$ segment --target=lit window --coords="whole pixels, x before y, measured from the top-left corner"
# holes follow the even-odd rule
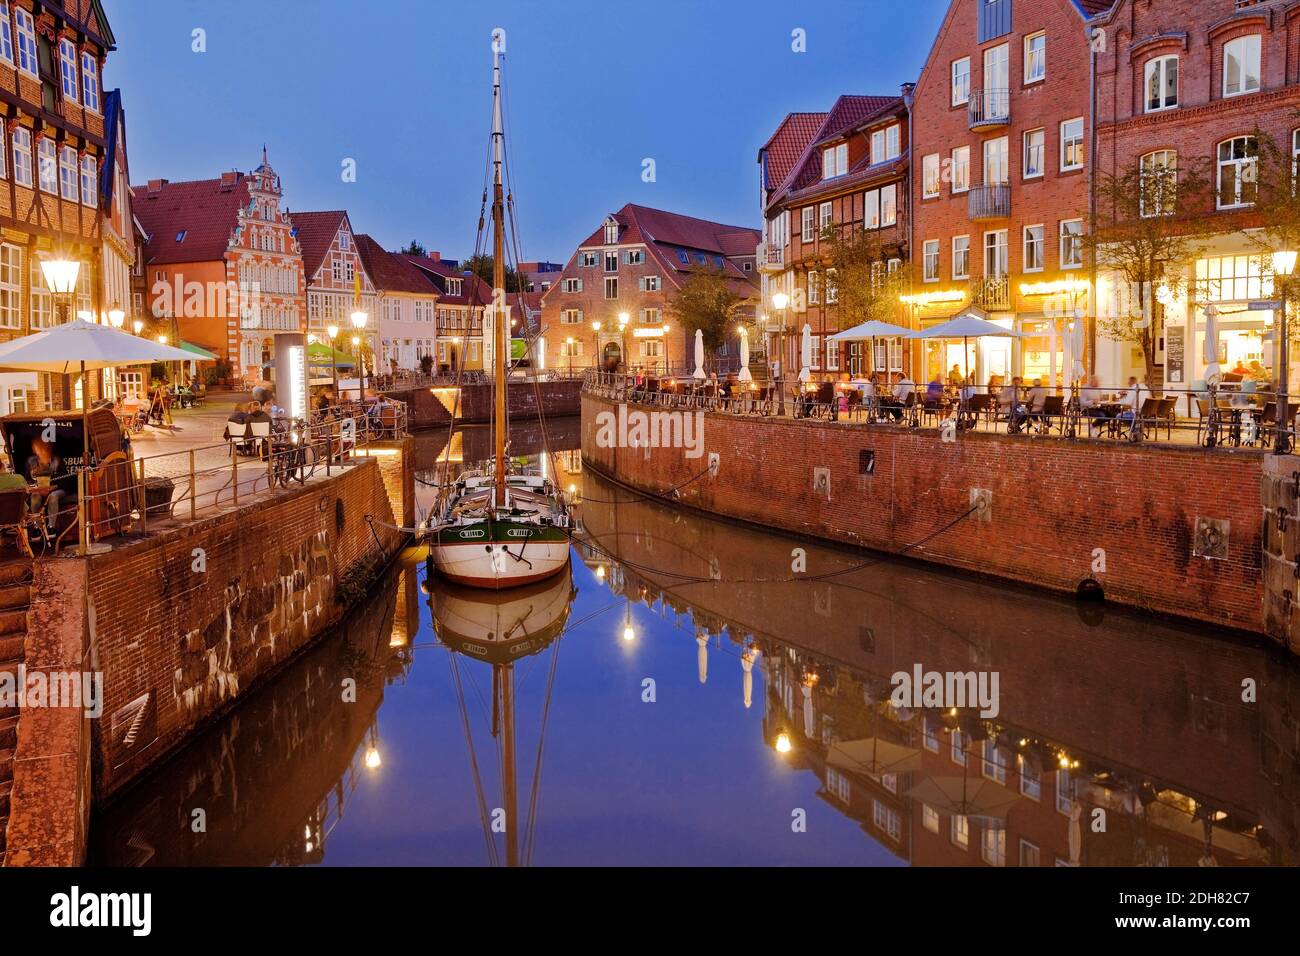
[[[896,184],[891,184],[880,188],[880,223],[882,227],[896,224],[897,216],[896,196],[897,192]]]
[[[1028,84],[1044,79],[1046,70],[1046,34],[1041,32],[1026,37],[1024,41],[1024,82]]]
[[[832,203],[828,202],[820,203],[818,222],[819,231],[824,231],[831,225],[833,214]]]
[[[1024,137],[1023,173],[1025,179],[1040,177],[1044,174],[1045,144],[1045,130],[1041,128],[1025,132]]]
[[[1000,867],[1005,865],[1006,837],[1005,829],[994,829],[986,826],[982,833],[981,850],[981,857],[985,863],[993,866]]]
[[[1238,136],[1219,144],[1217,152],[1217,177],[1216,206],[1221,209],[1253,204],[1257,187],[1255,180],[1258,160],[1257,142],[1253,136]]]
[[[935,282],[939,281],[940,257],[940,240],[925,240],[923,247],[923,278],[925,282]]]
[[[940,158],[938,154],[930,154],[923,157],[923,196],[927,198],[938,196],[940,191]]]
[[[952,278],[956,280],[969,278],[970,252],[970,239],[968,235],[953,237],[953,253]]]
[[[870,190],[864,194],[863,229],[877,229],[880,225],[880,195],[879,190]]]
[[[985,185],[1004,184],[1009,182],[1008,139],[1005,135],[994,139],[983,141],[983,172]]]
[[[1041,272],[1044,266],[1043,259],[1044,227],[1040,224],[1024,227],[1024,251],[1023,272]]]
[[[970,58],[962,58],[953,62],[951,66],[951,106],[965,105],[969,101],[970,83]]]
[[[844,175],[847,171],[847,144],[842,143],[823,150],[823,179],[829,179]]]
[[[940,815],[930,804],[922,803],[923,819],[923,825],[926,830],[932,833],[938,834],[940,825]]]
[[[1060,222],[1060,268],[1065,269],[1080,268],[1083,264],[1083,248],[1082,244],[1083,224],[1082,219],[1073,219]]]
[[[1082,118],[1075,118],[1061,123],[1061,146],[1060,167],[1063,171],[1083,168],[1084,163],[1084,126]]]
[[[969,843],[969,822],[966,816],[959,815],[955,815],[951,818],[950,831],[950,839],[953,844],[964,849],[968,847]]]
[[[1146,97],[1145,108],[1147,112],[1158,111],[1178,106],[1178,68],[1179,58],[1175,55],[1156,57],[1146,62],[1144,69]]]
[[[968,191],[970,183],[970,146],[962,146],[952,149],[951,178],[951,193],[958,193]]]
[[[1261,39],[1260,34],[1234,38],[1223,45],[1223,96],[1227,97],[1260,90],[1260,73]]]
[[[1140,214],[1145,217],[1173,214],[1176,206],[1177,156],[1175,150],[1157,150],[1142,156],[1140,160]]]

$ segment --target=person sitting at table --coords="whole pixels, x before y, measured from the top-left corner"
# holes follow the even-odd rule
[[[1257,382],[1267,383],[1270,379],[1269,373],[1258,360],[1252,360],[1249,364],[1249,368],[1246,376]]]
[[[886,412],[896,421],[902,420],[903,414],[903,409],[915,393],[915,384],[905,372],[893,388],[893,400],[887,403],[882,403]]]
[[[1228,374],[1243,376],[1249,374],[1250,370],[1239,358],[1234,368],[1230,370]]]
[[[1044,386],[1041,378],[1035,378],[1032,385],[1027,394],[1025,400],[1026,409],[1025,410],[1027,419],[1039,422],[1043,420],[1043,411],[1045,400],[1049,393],[1049,389]]]
[[[926,399],[929,401],[937,401],[943,398],[944,390],[944,385],[937,372],[932,379],[927,383],[926,390]]]
[[[1128,380],[1128,388],[1119,398],[1121,409],[1116,417],[1121,421],[1128,423],[1134,422],[1141,409],[1144,400],[1151,395],[1149,388],[1134,376],[1130,376]]]
[[[963,381],[963,376],[959,364],[955,363],[949,373],[948,378],[948,384],[952,386],[960,386]]]
[[[1020,401],[1020,392],[1023,380],[1018,376],[1014,376],[1009,386],[1003,387],[999,390],[998,397],[999,408],[1006,416],[1010,426],[1017,430],[1023,417],[1023,408]]]
[[[1079,400],[1081,414],[1089,420],[1088,424],[1089,436],[1093,435],[1094,429],[1099,429],[1101,421],[1109,417],[1107,412],[1103,405],[1106,396],[1101,389],[1099,377],[1095,373],[1086,380],[1086,384],[1080,389]]]
[[[44,507],[47,517],[47,526],[50,531],[56,530],[58,516],[66,501],[70,501],[76,496],[68,487],[60,487],[60,483],[66,485],[71,475],[59,475],[62,465],[61,459],[56,453],[53,445],[38,436],[32,443],[32,452],[27,461],[27,474],[38,487],[32,491],[29,507],[31,512],[37,513]]]
[[[960,399],[963,403],[969,403],[970,399],[977,393],[977,388],[975,384],[974,376],[970,376],[965,380],[960,389],[959,395]]]
[[[877,373],[873,370],[860,385],[859,388],[862,394],[863,403],[868,404],[876,398],[878,385],[877,382]]]
[[[990,374],[986,388],[987,393],[992,396],[998,396],[1001,390],[1003,382],[1002,377],[995,374]]]

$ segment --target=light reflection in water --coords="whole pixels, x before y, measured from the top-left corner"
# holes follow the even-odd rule
[[[895,561],[830,579],[791,581],[791,548],[804,547],[810,575],[860,564],[860,555],[714,521],[642,499],[584,471],[576,451],[552,461],[556,482],[577,489],[583,533],[571,572],[530,588],[495,596],[427,580],[424,561],[409,555],[343,627],[94,821],[95,860],[110,864],[591,863],[1027,865],[1295,864],[1297,856],[1296,728],[1288,704],[1300,695],[1296,667],[1268,650],[1227,641],[1206,632]],[[892,705],[892,675],[918,666],[927,671],[999,673],[999,713],[986,719],[974,708]],[[435,485],[446,433],[425,439],[422,476]],[[535,428],[512,436],[512,453],[525,455],[541,447]],[[344,676],[358,678],[357,703],[338,699]],[[1259,704],[1239,700],[1243,677],[1257,681]],[[192,810],[206,809],[207,833],[192,832]],[[477,440],[467,428],[452,445],[464,453]],[[575,444],[577,430],[552,423],[563,443]]]

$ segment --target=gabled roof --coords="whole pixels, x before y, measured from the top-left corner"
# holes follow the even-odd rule
[[[822,128],[829,114],[824,112],[801,112],[788,114],[773,134],[760,150],[760,162],[766,156],[764,189],[771,190],[783,184],[805,149]]]
[[[378,291],[416,294],[437,296],[438,289],[427,275],[403,257],[384,250],[373,238],[366,234],[357,234],[353,237],[367,275]]]
[[[1086,18],[1090,18],[1110,10],[1118,0],[1072,0],[1073,4],[1080,13]]]
[[[183,182],[164,182],[152,192],[147,185],[133,187],[133,209],[148,238],[146,249],[147,262],[161,264],[220,260],[224,258],[230,239],[238,221],[238,211],[249,201],[248,180],[239,172],[230,186],[223,186],[222,178]]]
[[[490,286],[474,273],[463,271],[447,262],[426,257],[399,253],[395,255],[422,271],[428,276],[438,291],[440,305],[461,305],[484,306],[490,304],[492,299]],[[460,295],[448,294],[446,279],[463,279]]]
[[[812,145],[818,144],[842,138],[868,118],[882,109],[899,101],[898,96],[841,95],[834,105]]]
[[[728,225],[629,203],[613,214],[620,226],[619,243],[660,243],[729,256],[740,255],[753,255],[761,234],[758,230],[747,227]],[[584,241],[581,246],[605,245],[603,225]],[[742,237],[749,237],[751,241],[741,244]]]
[[[290,217],[293,224],[303,257],[305,274],[309,281],[319,269],[340,227],[347,217],[346,211],[340,210],[292,213]]]

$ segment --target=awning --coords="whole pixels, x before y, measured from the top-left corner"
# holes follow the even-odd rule
[[[180,340],[179,347],[184,351],[193,353],[196,358],[203,360],[216,360],[218,356],[198,345],[182,340]]]

